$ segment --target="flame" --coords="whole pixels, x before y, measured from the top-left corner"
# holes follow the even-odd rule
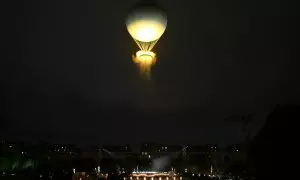
[[[138,66],[140,70],[141,75],[147,79],[151,79],[151,68],[156,62],[157,58],[155,53],[151,51],[142,51],[142,50],[135,53],[137,54],[132,56],[133,60]]]

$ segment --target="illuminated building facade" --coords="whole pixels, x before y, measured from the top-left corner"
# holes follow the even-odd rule
[[[135,171],[131,174],[130,174],[128,178],[124,178],[124,180],[180,180],[183,178],[181,178],[175,173],[171,171],[172,172],[165,172],[147,171]]]

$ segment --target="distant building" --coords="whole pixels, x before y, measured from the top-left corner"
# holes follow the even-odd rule
[[[157,156],[170,155],[168,154],[175,153],[181,151],[183,147],[179,145],[169,145],[165,144],[155,143],[147,142],[149,143],[143,143],[140,148],[141,157],[149,157],[149,155],[154,157]]]
[[[132,152],[132,149],[130,145],[103,145],[102,148],[107,150],[111,152],[118,152],[116,153],[121,152]]]
[[[78,148],[77,149],[74,145],[66,144],[68,145],[60,144],[53,144],[50,149],[49,152],[53,153],[68,154],[79,154],[80,152]]]

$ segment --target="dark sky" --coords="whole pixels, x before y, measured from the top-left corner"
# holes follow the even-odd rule
[[[136,0],[74,0],[28,1],[21,2],[2,2],[2,34],[1,47],[5,54],[1,59],[0,73],[1,87],[1,134],[2,138],[41,140],[47,140],[53,142],[72,142],[84,145],[107,143],[127,143],[136,144],[149,140],[171,143],[233,143],[243,140],[240,123],[223,122],[223,118],[235,115],[254,114],[254,121],[247,130],[255,133],[263,123],[265,114],[276,104],[290,102],[299,103],[298,57],[297,22],[296,6],[288,1],[234,0],[229,1],[217,0],[162,0],[161,3],[167,11],[168,19],[167,30],[154,49],[158,56],[158,62],[153,69],[153,80],[149,82],[141,80],[136,66],[131,59],[131,55],[137,50],[137,46],[127,32],[124,23],[127,13]]]

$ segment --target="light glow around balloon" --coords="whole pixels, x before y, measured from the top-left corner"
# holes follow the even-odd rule
[[[136,40],[143,42],[149,42],[154,41],[159,39],[164,32],[166,28],[165,24],[163,24],[159,21],[151,20],[146,20],[140,19],[142,20],[137,20],[130,23],[129,23],[127,27],[128,31],[132,37]]]

